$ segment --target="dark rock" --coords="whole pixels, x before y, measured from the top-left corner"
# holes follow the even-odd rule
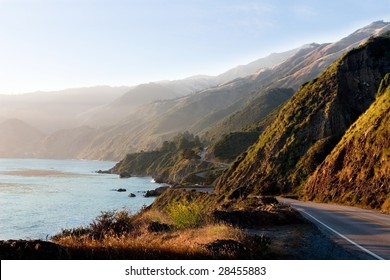
[[[40,240],[8,240],[4,241],[0,241],[0,259],[19,260],[34,260],[65,259],[70,259],[70,256],[66,248],[63,247],[54,243]]]
[[[99,170],[97,171],[96,172],[96,173],[103,174],[110,174],[112,173],[108,170]]]
[[[144,197],[156,197],[160,195],[166,190],[170,188],[169,186],[161,186],[163,187],[159,187],[154,190],[145,191],[147,192],[144,195]]]
[[[171,230],[171,226],[167,224],[156,222],[152,222],[148,227],[148,231],[153,232],[166,232]]]
[[[160,183],[158,184],[165,183],[166,179],[165,181],[162,177],[155,177],[153,178],[155,182],[156,183]]]
[[[119,192],[126,192],[127,190],[123,188],[120,188],[115,191]]]
[[[130,178],[133,176],[131,174],[125,171],[126,172],[121,172],[119,175],[120,178]]]
[[[136,195],[132,193],[131,193],[127,196],[130,197],[136,197]]]
[[[262,196],[258,197],[258,200],[265,205],[274,204],[278,204],[278,200],[273,196]]]

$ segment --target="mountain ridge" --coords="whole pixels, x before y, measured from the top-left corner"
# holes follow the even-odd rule
[[[126,153],[154,149],[178,133],[186,130],[216,142],[224,134],[231,132],[229,126],[233,119],[228,121],[232,114],[236,114],[234,131],[238,131],[257,122],[259,113],[258,109],[261,105],[268,91],[274,88],[297,88],[327,66],[331,60],[317,61],[323,56],[329,56],[333,59],[343,50],[364,41],[374,34],[390,28],[389,23],[377,22],[356,31],[354,35],[350,35],[333,44],[311,44],[299,49],[283,62],[266,69],[264,68],[251,75],[241,78],[237,78],[219,85],[210,87],[207,76],[194,77],[179,81],[163,81],[139,86],[143,88],[156,85],[158,89],[165,88],[169,98],[174,98],[176,94],[183,95],[174,99],[161,99],[135,107],[133,111],[129,106],[133,100],[130,92],[127,97],[122,96],[107,104],[90,109],[81,114],[77,113],[69,114],[72,126],[64,125],[64,131],[58,131],[48,136],[51,140],[43,141],[41,149],[44,155],[50,155],[61,154],[64,149],[71,151],[67,156],[73,158],[120,160]],[[64,145],[59,152],[55,146],[45,147],[44,145],[53,141],[58,136],[71,138],[67,141],[57,138],[62,142],[71,146]],[[81,138],[77,141],[76,136],[85,137],[80,131],[80,127],[89,127],[93,129],[88,134],[88,143]],[[241,123],[241,115],[236,112],[247,112],[247,116],[254,116]],[[53,107],[52,118],[58,117],[59,121],[66,121]],[[205,82],[201,87],[205,86],[209,88],[198,91],[197,79]],[[189,90],[185,93],[172,92],[183,87]],[[278,104],[273,104],[273,108],[269,107],[271,111],[280,105],[284,100],[280,100]],[[329,52],[336,49],[337,53]],[[129,91],[135,91],[136,87]],[[50,147],[54,150],[49,151]]]
[[[308,83],[304,84],[279,112],[275,119],[262,134],[257,143],[239,158],[219,179],[216,184],[216,192],[239,192],[246,195],[251,194],[272,194],[296,191],[332,149],[348,128],[371,104],[375,99],[375,95],[382,79],[390,69],[390,53],[385,50],[390,49],[390,35],[372,39],[360,48],[352,50],[332,65],[317,78]]]

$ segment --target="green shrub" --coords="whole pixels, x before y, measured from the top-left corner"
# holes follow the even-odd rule
[[[177,228],[194,228],[199,226],[206,221],[206,214],[201,205],[195,203],[183,202],[176,202],[170,204],[167,208],[166,212],[173,221]]]

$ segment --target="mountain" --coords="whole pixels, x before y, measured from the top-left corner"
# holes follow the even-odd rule
[[[126,92],[121,96],[102,107],[95,108],[84,114],[85,118],[83,124],[96,127],[112,126],[135,111],[139,106],[161,99],[173,99],[179,97],[179,93],[169,88],[169,87],[154,83],[150,83],[148,84],[142,84],[135,87]]]
[[[374,101],[380,83],[385,74],[390,71],[390,37],[388,33],[385,35],[370,39],[365,45],[351,51],[333,64],[317,78],[303,85],[296,93],[279,111],[275,119],[260,136],[258,141],[236,160],[231,166],[219,179],[216,183],[216,191],[220,193],[227,193],[232,192],[244,195],[253,194],[270,194],[292,192],[299,192],[307,178],[331,151],[349,127]]]
[[[317,45],[318,44],[311,44],[311,50],[302,56],[298,56],[292,57],[283,64],[276,67],[271,79],[274,79],[273,87],[292,87],[296,89],[302,84],[315,78],[321,73],[332,63],[345,53],[359,46],[367,41],[370,37],[374,37],[384,33],[390,30],[390,23],[382,21],[376,21],[356,31],[344,38],[334,43]]]
[[[303,83],[308,81],[322,71],[345,51],[390,28],[390,23],[376,22],[333,44],[312,44],[284,53],[272,55],[266,59],[248,64],[248,68],[261,67],[256,73],[219,84],[218,77],[197,76],[175,81],[163,81],[136,86],[105,103],[85,104],[74,99],[74,103],[70,102],[63,107],[44,103],[29,104],[21,109],[19,108],[23,102],[19,103],[17,113],[23,121],[30,120],[32,125],[46,132],[53,132],[42,145],[43,155],[64,154],[63,150],[68,150],[67,157],[76,158],[103,159],[117,160],[130,152],[156,149],[165,141],[170,139],[179,132],[188,131],[214,143],[226,134],[240,131],[249,126],[255,126],[259,120],[285,102],[290,96],[279,92],[292,93],[291,88],[295,90]],[[11,104],[0,110],[0,119],[8,119],[7,114],[1,114],[13,108]],[[89,141],[85,141],[85,136],[81,133],[82,127],[88,128],[87,132]],[[59,139],[63,146],[53,144],[58,135],[68,139]],[[89,102],[94,102],[90,94]],[[29,114],[23,114],[24,109]],[[74,128],[75,134],[70,133]]]
[[[276,115],[273,112],[291,97],[294,93],[293,89],[289,89],[273,88],[264,92],[264,94],[249,100],[245,106],[215,125],[206,130],[205,137],[213,143],[208,147],[206,155],[207,159],[230,163],[234,161],[237,156],[244,152],[252,145],[256,142],[260,134]]]
[[[26,122],[46,133],[54,132],[60,129],[66,129],[71,128],[83,122],[83,116],[85,112],[104,105],[111,102],[126,92],[130,87],[119,87],[97,86],[98,87],[78,88],[49,92],[36,92],[17,95],[0,95],[0,121],[8,119],[16,118]]]
[[[45,135],[37,129],[26,123],[20,120],[16,119],[8,119],[0,124],[0,157],[11,157],[34,157],[36,154],[39,146],[39,142],[43,139]]]
[[[376,22],[335,43],[319,45],[315,44],[306,45],[281,64],[276,65],[271,69],[263,69],[252,75],[242,78],[238,78],[232,81],[194,93],[171,100],[160,100],[143,105],[113,126],[97,133],[95,139],[78,154],[73,155],[78,158],[105,159],[115,160],[122,158],[124,154],[141,150],[152,150],[158,148],[164,141],[168,140],[178,133],[187,130],[192,133],[200,135],[214,142],[218,140],[223,134],[231,132],[230,124],[236,124],[233,129],[238,131],[259,120],[258,108],[264,107],[262,96],[266,96],[274,88],[297,88],[303,83],[315,77],[316,73],[322,71],[335,59],[341,55],[343,50],[350,49],[371,37],[372,35],[390,28],[390,24],[382,22]],[[279,102],[273,102],[273,106],[267,106],[268,113],[285,101],[279,98]],[[230,117],[239,111],[243,112],[236,114],[237,120],[226,120]],[[106,114],[100,114],[103,119]],[[117,111],[115,105],[113,112]],[[259,102],[257,107],[255,102]]]
[[[295,54],[301,49],[308,47],[303,45],[303,47],[295,49],[280,53],[274,53],[249,63],[245,65],[241,65],[233,68],[217,76],[216,78],[219,84],[222,84],[233,80],[238,78],[242,78],[251,75],[260,71],[263,69],[270,69],[283,62]]]
[[[262,69],[271,68],[284,61],[289,57],[297,52],[299,48],[281,53],[275,53],[252,62],[246,65],[242,65],[229,70],[217,76],[198,75],[179,80],[167,81],[161,81],[144,84],[139,85],[131,89],[122,96],[102,108],[98,108],[87,113],[87,119],[83,124],[95,127],[113,125],[132,114],[141,106],[153,102],[165,100],[172,100],[207,90],[229,82],[232,80],[252,74]]]
[[[38,153],[39,157],[43,158],[56,159],[73,159],[77,155],[87,146],[93,141],[99,131],[99,129],[88,127],[90,126],[80,126],[80,127],[65,129],[57,131],[48,135],[41,140],[39,144]],[[84,159],[81,156],[80,159]]]
[[[371,37],[390,29],[390,24],[383,22],[375,22],[334,43],[330,44],[310,44],[287,53],[290,57],[285,57],[284,61],[275,65],[271,68],[264,69],[243,78],[237,79],[199,93],[196,97],[189,96],[186,100],[180,100],[180,106],[172,108],[169,113],[161,117],[154,125],[160,127],[160,132],[174,119],[179,118],[183,127],[196,134],[204,135],[208,134],[207,138],[215,140],[227,133],[240,130],[256,122],[289,98],[293,94],[288,88],[296,89],[302,84],[309,81],[317,76],[344,53],[361,44]],[[270,91],[275,94],[274,100],[268,104],[267,110],[258,109],[264,107],[266,100],[270,100]],[[284,89],[284,92],[290,92],[290,96],[278,94],[278,89]],[[197,108],[197,114],[190,113],[193,108]],[[181,126],[176,126],[179,132]],[[185,111],[189,114],[179,113]]]
[[[241,108],[211,126],[207,127],[203,132],[206,138],[212,140],[219,139],[225,135],[234,132],[239,132],[252,125],[260,121],[274,110],[293,96],[294,92],[293,88],[273,88],[260,91],[255,97],[249,98]]]
[[[381,86],[376,100],[364,114],[350,127],[341,140],[304,185],[303,192],[307,199],[330,202],[335,202],[372,208],[390,212],[390,74],[387,74]]]

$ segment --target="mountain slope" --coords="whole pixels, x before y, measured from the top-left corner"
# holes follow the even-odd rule
[[[62,128],[71,129],[75,127],[88,126],[94,128],[94,132],[88,132],[89,142],[84,141],[84,135],[78,131],[73,135],[67,130],[55,133],[71,138],[67,141],[63,138],[62,143],[72,145],[59,147],[55,145],[50,145],[41,149],[46,153],[53,155],[66,149],[70,151],[67,155],[73,158],[106,159],[119,159],[129,152],[154,149],[178,133],[185,130],[204,136],[208,133],[215,141],[223,134],[230,133],[232,129],[239,131],[247,126],[257,122],[259,117],[278,104],[262,104],[262,96],[276,88],[298,88],[301,83],[305,82],[324,69],[344,51],[361,43],[371,36],[390,28],[390,24],[382,22],[376,22],[335,43],[319,45],[313,44],[301,48],[285,61],[277,65],[271,64],[273,68],[261,69],[254,74],[215,86],[215,80],[211,77],[199,76],[177,81],[166,81],[153,83],[133,88],[128,93],[104,106],[100,105],[88,107],[81,113],[77,104],[68,104],[62,108],[52,106],[33,108],[37,115],[48,110],[53,118],[48,118],[46,112],[44,119],[54,123],[58,128],[63,121]],[[149,93],[160,100],[149,103]],[[143,101],[137,104],[136,91]],[[182,97],[167,100],[176,96]],[[229,117],[236,112],[233,118]],[[51,142],[46,140],[43,144]],[[92,96],[89,101],[94,101]],[[61,114],[65,110],[66,115]],[[260,109],[267,107],[267,110]],[[143,102],[147,104],[139,105]]]
[[[213,140],[218,139],[224,135],[234,132],[242,131],[246,127],[252,125],[265,117],[273,110],[285,102],[294,95],[294,90],[290,88],[271,88],[262,92],[262,94],[257,94],[255,98],[248,99],[243,106],[225,118],[204,130],[203,134],[207,134],[207,138]]]
[[[296,89],[302,84],[315,78],[331,64],[339,58],[345,53],[365,43],[370,37],[374,37],[385,33],[390,30],[390,23],[382,21],[377,21],[357,30],[351,34],[334,43],[318,45],[312,43],[312,51],[303,56],[294,56],[287,60],[286,62],[275,67],[275,74],[269,78],[274,80],[273,87],[292,87]]]
[[[83,124],[95,127],[110,126],[114,125],[135,111],[142,105],[158,100],[165,99],[173,99],[179,97],[181,94],[166,86],[155,83],[150,83],[148,84],[141,84],[131,89],[118,98],[108,104],[85,113],[85,119]]]
[[[171,184],[211,184],[221,173],[224,168],[223,165],[203,160],[200,154],[203,149],[202,144],[198,138],[187,132],[176,135],[172,141],[165,141],[162,146],[155,150],[151,151],[129,154],[112,168],[109,172],[119,174],[123,177],[130,176],[153,176],[158,182],[167,182]]]
[[[45,135],[37,129],[22,121],[17,119],[10,119],[0,123],[0,157],[34,157],[36,154],[38,149],[38,145]]]
[[[72,128],[64,130],[60,130],[50,134],[44,138],[40,141],[38,153],[39,157],[53,159],[73,159],[75,155],[79,154],[83,149],[91,143],[100,130],[86,126],[82,126],[80,127]]]
[[[386,35],[369,40],[367,44],[350,52],[328,68],[324,73],[312,81],[304,85],[300,89],[279,112],[272,124],[263,132],[258,141],[232,165],[216,183],[216,191],[226,193],[233,191],[244,194],[275,193],[295,191],[324,159],[348,128],[373,102],[381,80],[390,69],[390,36]]]
[[[274,53],[267,56],[268,57],[261,58],[245,65],[241,65],[233,68],[217,76],[216,79],[220,85],[222,84],[235,79],[244,77],[255,73],[262,69],[267,68],[272,68],[281,63],[285,61],[289,58],[295,54],[301,49],[307,46],[303,46],[302,48],[298,48],[284,52],[280,53]]]
[[[66,129],[78,126],[84,121],[85,112],[104,105],[111,102],[126,92],[130,87],[119,87],[97,86],[96,87],[78,88],[49,92],[36,92],[17,95],[0,95],[0,121],[15,118],[27,122],[33,126],[44,132],[49,133],[62,129]]]
[[[353,124],[330,154],[309,179],[304,187],[304,193],[307,198],[311,200],[328,201],[373,208],[385,211],[390,212],[390,74],[387,74],[382,84],[382,88],[377,99],[363,115]]]
[[[220,123],[238,110],[247,113],[243,115],[246,119],[242,127],[235,125],[234,130],[240,130],[249,124],[254,123],[258,120],[258,107],[250,101],[260,101],[259,97],[267,93],[267,91],[280,85],[296,88],[302,83],[314,78],[317,72],[324,69],[345,50],[349,49],[367,39],[372,35],[390,28],[390,23],[376,22],[333,44],[313,45],[308,45],[301,49],[290,58],[271,69],[267,69],[246,77],[237,79],[219,86],[173,100],[158,101],[144,106],[118,124],[97,137],[94,145],[90,145],[77,157],[106,159],[108,155],[115,155],[114,159],[118,159],[121,154],[135,151],[155,149],[164,141],[169,139],[178,133],[187,130],[192,133],[206,135],[207,131],[216,140],[222,135],[218,132],[230,133],[229,121],[225,122],[228,126],[224,127]],[[236,123],[241,124],[238,118]],[[249,116],[254,116],[252,120]]]
[[[139,85],[131,89],[118,99],[103,107],[90,112],[88,112],[88,120],[83,123],[92,126],[98,126],[113,125],[135,112],[140,106],[161,100],[169,100],[185,96],[204,91],[208,89],[216,87],[220,84],[224,84],[238,78],[252,74],[263,68],[271,68],[284,61],[300,49],[295,49],[285,52],[272,54],[266,57],[257,60],[246,65],[239,66],[229,70],[217,76],[211,76],[199,75],[179,80],[167,81],[161,81],[144,84]]]

